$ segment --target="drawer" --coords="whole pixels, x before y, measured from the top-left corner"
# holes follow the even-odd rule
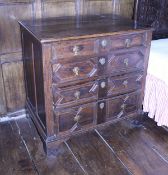
[[[92,58],[94,59],[81,59],[80,61],[68,62],[61,62],[61,61],[57,63],[52,65],[53,75],[53,82],[56,83],[62,83],[76,81],[84,79],[96,77],[98,73],[98,69],[97,58]]]
[[[96,82],[89,82],[91,83],[86,83],[84,84],[71,87],[65,88],[57,88],[54,84],[53,87],[53,101],[56,108],[63,107],[71,105],[75,105],[92,101],[97,100],[98,96],[98,83]]]
[[[106,103],[107,111],[107,121],[110,120],[123,117],[124,116],[126,116],[132,113],[137,112],[138,109],[140,109],[140,95],[141,95],[140,91],[132,93],[125,95],[124,95],[114,98],[108,99]]]
[[[137,49],[133,49],[126,52],[126,51],[115,52],[108,55],[107,73],[110,74],[117,73],[128,72],[142,70],[144,69],[144,49],[142,48],[135,48]]]
[[[111,77],[108,79],[108,83],[107,96],[109,97],[115,95],[122,94],[128,92],[129,92],[140,89],[142,88],[143,78],[143,72],[139,72],[141,73],[134,73],[128,74],[124,76],[119,76]]]
[[[76,57],[87,56],[95,55],[97,53],[98,49],[96,49],[97,47],[97,43],[95,39],[82,39],[78,40],[74,40],[64,41],[57,42],[53,44],[52,45],[52,58],[53,60],[60,59]]]
[[[64,109],[59,111],[60,112],[55,112],[55,116],[58,120],[59,128],[59,132],[65,132],[63,131],[72,132],[79,130],[83,128],[88,127],[95,125],[95,123],[97,112],[97,107],[96,103],[88,103],[90,104],[81,105],[81,106]]]
[[[128,48],[146,45],[146,38],[147,34],[143,33],[139,33],[141,34],[131,34],[119,36],[111,37],[111,48],[110,46],[111,50],[122,49],[126,49]]]

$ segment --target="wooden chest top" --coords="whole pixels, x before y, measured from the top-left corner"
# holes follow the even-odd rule
[[[127,32],[145,30],[150,28],[146,26],[136,25],[135,25],[133,21],[129,19],[118,16],[106,15],[97,16],[93,15],[95,16],[80,16],[79,18],[71,17],[48,18],[45,19],[31,20],[24,21],[18,22],[36,37],[40,42],[48,42],[74,39],[94,37],[106,35],[114,35],[121,32],[127,33]]]

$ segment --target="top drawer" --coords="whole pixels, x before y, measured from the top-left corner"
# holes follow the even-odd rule
[[[52,44],[52,58],[53,60],[57,59],[70,58],[78,56],[80,57],[87,56],[93,56],[99,54],[108,52],[114,50],[135,47],[143,45],[146,45],[146,39],[145,39],[147,35],[144,33],[140,33],[136,34],[127,34],[123,35],[123,34],[112,36],[107,36],[89,39],[83,39],[73,40],[63,41],[57,42]]]

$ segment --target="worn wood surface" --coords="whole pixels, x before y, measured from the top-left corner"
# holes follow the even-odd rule
[[[67,144],[70,148],[73,153],[79,161],[87,174],[106,175],[112,173],[115,175],[130,175],[130,174],[126,167],[117,159],[115,155],[107,146],[104,142],[95,131],[93,131],[82,135],[82,137],[80,136],[76,136],[67,141]]]
[[[37,174],[35,170],[26,148],[25,145],[25,144],[20,135],[20,130],[15,123],[16,122],[10,121],[9,122],[3,123],[0,124],[0,158],[0,170],[1,174],[12,175],[24,175],[22,174],[29,175],[35,175]]]
[[[141,136],[145,131],[146,129],[144,125],[135,120],[136,121],[128,121],[124,120],[106,129],[99,131],[100,135],[104,138],[105,142],[111,147],[116,154],[116,155],[123,163],[127,165],[128,169],[134,174],[143,175],[157,175],[161,172],[162,175],[166,175],[168,166],[167,161],[165,161],[164,157],[161,156],[156,153],[153,149],[149,143],[150,141],[145,138],[145,137]],[[141,159],[145,157],[145,159]]]
[[[100,175],[107,175],[111,174],[118,175],[159,175],[167,175],[168,169],[168,132],[162,128],[157,126],[153,120],[141,116],[135,119],[124,120],[112,125],[105,129],[100,129],[77,136],[73,137],[60,145],[53,155],[46,157],[43,151],[43,146],[39,136],[31,120],[28,118],[21,119],[16,121],[12,121],[4,123],[0,123],[0,133],[1,137],[0,142],[0,172],[4,175],[20,175],[24,174],[35,175],[35,174],[42,175],[79,175],[86,174],[91,175],[95,174]]]
[[[7,60],[10,60],[11,64],[5,64],[5,79],[9,80],[11,77],[10,73],[14,70],[22,69],[21,64],[17,62],[18,58],[14,57],[16,53],[21,55],[20,32],[19,27],[17,21],[23,19],[52,17],[65,16],[71,16],[76,14],[76,6],[74,0],[45,0],[47,1],[39,0],[0,0],[0,19],[1,33],[0,56],[0,61],[2,56]],[[0,83],[2,90],[5,89],[5,94],[1,92],[0,98],[4,100],[4,95],[7,96],[7,103],[5,100],[1,103],[0,114],[4,114],[10,111],[14,111],[24,106],[23,104],[25,93],[23,90],[16,90],[8,91],[10,85],[6,84]],[[112,13],[112,0],[81,0],[80,14],[97,14]],[[121,6],[120,13],[124,16],[131,18],[133,10],[133,0],[121,0]],[[15,79],[18,84],[18,87],[22,86],[24,82],[22,78],[19,77],[23,77],[22,72],[19,70],[15,75]],[[14,98],[22,99],[15,104]],[[12,81],[10,86],[13,87],[15,86],[15,83]],[[0,82],[4,81],[2,76],[0,76]],[[21,74],[17,73],[20,72]],[[20,66],[17,65],[20,64]]]
[[[144,73],[148,67],[144,64],[148,58],[148,52],[150,51],[145,49],[150,47],[150,38],[152,30],[146,26],[142,26],[137,24],[135,29],[134,21],[117,15],[112,16],[110,15],[90,15],[82,17],[78,27],[78,21],[73,17],[49,18],[44,19],[20,21],[22,40],[23,55],[25,79],[27,95],[26,102],[30,107],[28,111],[33,113],[32,117],[46,146],[46,151],[48,154],[51,147],[58,140],[62,140],[78,132],[82,132],[87,129],[98,127],[101,120],[104,125],[116,119],[120,119],[141,112],[141,107],[144,89],[143,85],[145,78]],[[68,96],[68,90],[80,85],[85,87],[84,82],[91,83],[98,82],[98,85],[93,84],[89,89],[89,96],[91,96],[93,90],[97,86],[98,92],[94,99],[89,103],[83,100],[81,95],[88,93],[86,88],[77,90],[70,92],[73,97]],[[52,98],[58,94],[58,90],[52,91],[53,86],[58,87],[65,92],[68,102],[59,106],[58,103],[64,100],[62,94],[58,100]],[[98,113],[98,108],[103,109],[106,105],[106,113],[101,116],[104,120],[97,119]],[[119,78],[121,82],[120,86],[113,85],[105,80],[111,78],[112,83],[115,79]],[[134,76],[131,81],[128,76],[131,72],[135,74],[137,71],[141,71],[143,75]],[[133,89],[132,81],[137,82],[139,78],[142,78],[141,85]],[[107,87],[111,90],[111,94],[107,93]],[[104,99],[105,103],[96,104]],[[100,61],[104,59],[104,64]],[[116,90],[118,93],[114,94]],[[45,133],[46,137],[43,137]]]

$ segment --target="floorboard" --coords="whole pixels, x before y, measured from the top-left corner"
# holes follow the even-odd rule
[[[103,129],[99,129],[88,132],[87,133],[72,137],[67,141],[61,144],[57,149],[52,156],[46,157],[46,156],[43,150],[43,146],[39,136],[30,118],[19,119],[19,120],[0,123],[0,174],[5,175],[81,175],[85,174],[90,175],[167,175],[168,169],[168,132],[161,127],[158,127],[154,121],[146,117],[137,117],[130,119],[126,119],[110,125]]]
[[[23,142],[19,134],[19,131],[14,122],[10,121],[10,122],[1,123],[0,126],[0,174],[5,175],[36,175],[37,173],[33,166]]]
[[[67,147],[64,143],[60,145],[55,153],[55,155],[48,157],[45,156],[43,149],[42,143],[38,135],[36,130],[33,125],[32,121],[29,119],[22,119],[18,121],[17,122],[17,123],[21,131],[23,137],[26,143],[34,163],[37,168],[40,175],[80,175],[85,174],[84,172]]]
[[[126,168],[122,164],[111,151],[104,143],[99,137],[95,131],[91,131],[93,132],[86,133],[81,136],[76,136],[67,141],[68,146],[69,146],[73,153],[79,161],[84,168],[85,170],[88,174],[103,175],[107,175],[111,174],[118,175],[130,175],[130,174]]]
[[[136,121],[127,120],[123,120],[113,125],[105,129],[99,130],[98,131],[99,133],[103,138],[107,144],[112,147],[112,148],[116,154],[116,155],[128,168],[132,173],[132,174],[139,175],[167,175],[168,169],[168,165],[166,161],[161,157],[152,149],[149,146],[144,140],[141,136],[141,131],[146,129],[143,125]]]

